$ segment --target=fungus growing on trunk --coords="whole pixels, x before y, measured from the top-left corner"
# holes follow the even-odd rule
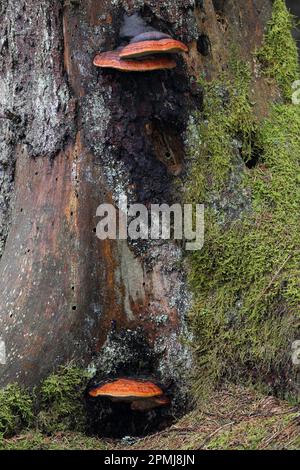
[[[94,65],[101,68],[107,68],[116,69],[125,72],[147,72],[166,69],[172,69],[176,67],[176,61],[170,57],[149,57],[145,59],[141,60],[121,60],[120,55],[120,51],[116,50],[116,51],[105,52],[96,55],[94,59]]]
[[[188,47],[181,42],[171,38],[172,39],[167,38],[167,39],[144,41],[130,44],[124,47],[120,52],[120,59],[132,59],[142,57],[149,55],[158,54],[173,53],[177,53],[188,52]]]
[[[101,397],[105,397],[114,402],[127,402],[131,403],[131,409],[135,411],[144,411],[169,404],[169,399],[164,394],[163,390],[158,386],[153,383],[148,381],[129,379],[118,379],[113,381],[102,384],[90,390],[88,395],[94,398]]]
[[[170,404],[170,401],[168,397],[164,396],[160,397],[156,397],[144,399],[137,400],[133,401],[131,405],[131,409],[134,411],[146,411],[163,406],[166,406]]]
[[[123,25],[120,31],[120,36],[121,42],[130,41],[128,45],[120,47],[113,51],[109,51],[98,54],[94,60],[94,65],[103,68],[111,68],[126,72],[145,72],[166,69],[172,69],[176,67],[176,62],[167,54],[172,53],[188,52],[187,46],[181,42],[174,39],[168,34],[158,31],[154,28],[146,23],[144,19],[137,13],[130,16],[125,15]],[[165,56],[156,57],[157,54],[166,54]],[[145,59],[142,59],[147,56],[152,56]]]

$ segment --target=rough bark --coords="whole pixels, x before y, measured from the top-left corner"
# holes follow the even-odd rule
[[[294,16],[298,18],[300,17],[300,5],[298,1],[296,0],[287,0],[287,5],[291,11]],[[299,47],[300,33],[299,27],[297,27],[294,32],[294,35],[298,43],[298,47]]]
[[[265,25],[270,13],[271,2],[263,0],[223,1],[163,0],[66,1],[1,0],[0,137],[0,203],[2,256],[0,264],[0,333],[7,345],[7,366],[1,366],[0,385],[17,380],[31,387],[58,365],[74,359],[85,365],[93,366],[99,375],[151,375],[167,385],[173,382],[177,397],[184,393],[183,370],[191,367],[191,353],[180,339],[186,332],[185,318],[189,307],[189,295],[182,267],[177,267],[183,255],[182,247],[172,243],[99,241],[95,234],[97,206],[104,202],[116,202],[120,193],[126,193],[130,202],[156,203],[174,202],[181,198],[176,188],[182,185],[182,176],[174,176],[173,165],[185,165],[185,133],[190,115],[201,106],[201,90],[195,81],[201,72],[212,78],[227,65],[229,44],[240,43],[246,60],[261,42]],[[189,55],[179,60],[175,71],[140,75],[97,71],[92,64],[94,53],[117,47],[123,14],[138,11],[153,25],[187,43],[190,49]],[[267,97],[263,84],[257,81],[258,112],[263,113]]]

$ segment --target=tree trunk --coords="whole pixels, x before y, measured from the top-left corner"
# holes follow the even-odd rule
[[[15,381],[32,386],[57,366],[71,360],[94,367],[103,376],[118,375],[151,376],[174,388],[179,398],[184,394],[184,370],[189,370],[192,364],[191,353],[181,338],[187,334],[185,321],[190,298],[180,261],[183,255],[182,247],[171,242],[99,241],[96,236],[96,208],[103,203],[117,203],[120,193],[127,194],[129,202],[156,203],[171,203],[181,200],[182,175],[174,175],[174,165],[184,168],[186,131],[190,116],[201,107],[202,95],[196,80],[203,71],[211,79],[227,66],[230,43],[239,43],[246,61],[261,42],[265,24],[270,15],[271,2],[263,0],[223,1],[164,0],[160,2],[132,0],[108,1],[1,0],[0,46],[1,62],[0,204],[2,255],[0,266],[0,335],[6,341],[7,363],[1,367],[0,385]],[[174,71],[139,74],[97,70],[92,64],[96,51],[111,50],[118,46],[120,28],[124,15],[138,10],[149,23],[188,44],[190,52],[180,59]],[[264,85],[257,80],[258,113],[263,113],[267,95]]]

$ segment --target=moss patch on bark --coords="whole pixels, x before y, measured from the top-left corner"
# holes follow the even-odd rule
[[[260,121],[256,118],[249,94],[251,81],[255,79],[251,66],[239,60],[235,51],[228,71],[216,81],[209,83],[202,81],[205,92],[203,113],[191,121],[189,134],[191,170],[186,199],[206,204],[205,246],[203,250],[190,255],[190,282],[194,295],[194,305],[191,318],[195,334],[195,349],[198,366],[195,382],[196,398],[226,380],[259,384],[280,395],[298,395],[296,372],[291,363],[291,343],[299,337],[300,247],[299,222],[300,192],[300,108],[287,101],[293,80],[299,77],[297,50],[290,33],[292,21],[283,1],[276,0],[264,44],[256,56],[265,63],[264,73],[274,77],[283,94],[283,102],[270,105],[268,116]],[[285,43],[280,47],[280,38],[285,38]]]
[[[299,73],[299,68],[297,50],[297,46],[292,34],[292,30],[295,25],[295,18],[289,13],[285,0],[276,0],[274,1],[272,18],[268,24],[268,28],[263,46],[258,52],[257,56],[263,66],[263,73],[268,77],[276,81],[286,99],[291,99],[291,84],[298,79]]]

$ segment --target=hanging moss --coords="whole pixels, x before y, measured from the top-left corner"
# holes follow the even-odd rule
[[[23,390],[16,384],[11,384],[0,391],[0,435],[5,437],[13,435],[30,426],[33,421],[33,401],[29,394]]]
[[[278,84],[285,98],[290,99],[292,92],[291,84],[299,78],[299,71],[297,47],[292,35],[292,29],[295,24],[294,18],[288,11],[285,0],[274,0],[273,11],[272,17],[269,23],[263,46],[258,52],[257,56],[263,66],[263,71],[266,76],[275,80]]]
[[[273,391],[282,394],[294,393],[295,377],[291,362],[291,343],[299,336],[300,274],[300,237],[299,233],[300,181],[300,107],[288,103],[271,105],[268,117],[259,122],[255,118],[248,92],[251,79],[250,68],[236,60],[231,63],[231,70],[217,81],[205,85],[205,111],[191,122],[189,137],[191,153],[191,169],[187,195],[189,200],[206,203],[205,245],[203,250],[190,255],[190,281],[195,301],[191,316],[195,334],[195,349],[198,360],[198,370],[196,376],[196,396],[201,395],[225,380],[262,384]],[[276,0],[264,48],[273,54],[273,70],[283,91],[287,97],[287,84],[296,77],[295,44],[279,48],[278,39],[288,31],[290,39],[291,20],[283,2]],[[249,169],[246,163],[255,156],[255,165]],[[288,81],[282,81],[288,73]],[[232,199],[237,207],[232,208]],[[244,204],[245,194],[248,202]]]

